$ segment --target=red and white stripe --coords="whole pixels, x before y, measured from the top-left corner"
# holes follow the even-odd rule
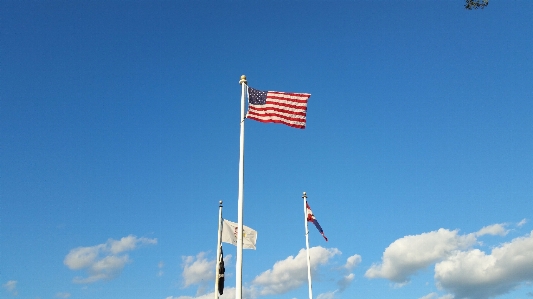
[[[306,115],[308,99],[311,95],[304,93],[288,93],[284,92],[268,91],[265,105],[257,105],[249,104],[247,118],[266,123],[281,123],[292,127],[304,129],[306,124]]]

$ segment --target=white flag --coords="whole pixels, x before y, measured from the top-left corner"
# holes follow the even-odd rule
[[[238,224],[224,219],[223,223],[222,234],[222,242],[228,243],[237,246]],[[257,232],[249,227],[243,225],[243,249],[256,249]]]

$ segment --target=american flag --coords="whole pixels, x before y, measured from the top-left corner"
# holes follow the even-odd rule
[[[306,124],[306,114],[308,99],[311,95],[306,93],[293,93],[270,91],[262,91],[249,87],[248,88],[248,95],[249,101],[247,118],[266,123],[281,123],[296,128],[304,129]]]

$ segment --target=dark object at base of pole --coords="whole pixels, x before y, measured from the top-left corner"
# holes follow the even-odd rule
[[[219,270],[219,274],[218,291],[221,296],[223,294],[224,284],[224,276],[225,270],[223,258],[223,254],[222,247],[221,248],[220,263]]]

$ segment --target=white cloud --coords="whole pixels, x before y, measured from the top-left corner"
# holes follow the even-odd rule
[[[183,266],[183,271],[182,275],[184,279],[184,288],[194,284],[204,284],[209,281],[214,280],[214,276],[215,260],[209,261],[206,258],[204,252],[200,252],[196,257],[190,256],[182,257],[184,265]]]
[[[436,293],[431,293],[429,294],[419,298],[420,299],[434,299],[438,297],[438,294]]]
[[[185,296],[174,297],[170,296],[164,299],[210,299],[214,297],[214,291],[213,293],[207,294],[202,295],[197,297]]]
[[[348,256],[346,263],[340,268],[338,269],[342,271],[349,274],[342,276],[337,282],[338,287],[339,285],[339,289],[334,292],[343,292],[352,282],[353,281],[355,276],[353,273],[349,273],[350,272],[358,266],[361,262],[361,256],[357,254],[355,254],[349,257]]]
[[[329,292],[320,294],[315,298],[319,299],[334,299],[335,297],[335,293],[338,291],[332,291],[334,292]]]
[[[91,265],[89,269],[90,277],[75,280],[75,282],[82,283],[91,283],[103,279],[112,279],[118,276],[121,272],[125,265],[131,261],[127,255],[122,256],[118,256],[110,255],[111,256],[106,256],[96,261]]]
[[[437,293],[431,293],[429,294],[419,298],[420,299],[454,299],[453,295],[449,294],[445,295],[441,297],[439,297]]]
[[[355,255],[348,257],[346,264],[344,266],[348,271],[352,271],[362,260],[361,256],[356,254]]]
[[[88,247],[79,247],[71,250],[64,259],[64,264],[69,268],[73,270],[80,270],[85,269],[89,276],[85,278],[79,277],[75,277],[73,282],[78,283],[92,283],[101,280],[107,280],[112,279],[118,276],[127,263],[131,262],[127,254],[120,255],[118,254],[136,249],[138,246],[146,244],[157,244],[157,239],[139,238],[132,235],[117,240],[109,239],[106,243]]]
[[[351,274],[345,276],[340,280],[337,283],[339,287],[339,291],[342,292],[351,284],[355,276],[352,272]]]
[[[164,272],[162,269],[163,269],[164,265],[163,261],[160,261],[158,264],[159,271],[158,272],[157,276],[159,277],[163,276]]]
[[[466,251],[457,252],[443,261],[435,264],[435,276],[438,286],[454,294],[457,299],[465,298],[476,299],[490,298],[511,291],[523,282],[533,282],[533,231],[527,236],[514,239],[510,242],[502,245],[493,249],[489,255],[477,249]]]
[[[140,244],[157,244],[157,239],[139,238],[130,234],[129,236],[121,238],[120,240],[114,240],[110,239],[107,244],[111,253],[116,254],[121,253],[125,251],[129,251],[133,250]]]
[[[167,299],[210,299],[214,298],[214,292],[213,292],[206,294],[195,297],[187,296],[183,296],[175,297],[171,296],[164,298]],[[218,298],[223,299],[234,299],[235,297],[235,289],[234,287],[232,288],[225,288],[223,294]],[[243,298],[244,299],[254,299],[258,296],[256,296],[254,291],[250,289],[244,288],[243,289],[243,294],[242,292]]]
[[[453,253],[456,250],[470,247],[475,243],[476,239],[472,234],[460,236],[457,230],[452,231],[442,228],[437,231],[410,236],[406,236],[395,241],[387,247],[383,255],[381,264],[374,264],[366,271],[365,276],[369,278],[385,278],[390,280],[399,284],[404,284],[409,281],[409,277],[418,271],[425,268],[434,263],[439,261]]]
[[[68,267],[73,270],[77,270],[89,267],[99,258],[100,251],[105,251],[106,244],[101,244],[96,246],[88,247],[79,247],[70,251],[68,255],[65,257],[64,264]]]
[[[455,231],[451,231],[444,229],[414,236],[407,236],[394,241],[384,252],[381,264],[373,264],[364,275],[370,278],[385,278],[400,284],[408,282],[411,275],[435,262],[434,277],[439,289],[446,290],[449,294],[439,297],[438,293],[431,293],[419,299],[488,299],[507,293],[523,285],[531,285],[533,281],[533,231],[528,235],[518,238],[493,248],[490,253],[486,253],[474,247],[476,243],[476,237],[486,235],[498,235],[503,236],[508,235],[507,224],[495,224],[484,227],[475,233],[461,236]],[[516,226],[522,226],[527,222],[524,218]]]
[[[476,236],[491,235],[496,235],[503,236],[507,235],[509,231],[505,229],[506,224],[495,224],[487,226],[486,226],[477,232],[476,231]]]
[[[2,287],[12,294],[16,296],[17,294],[18,296],[18,292],[16,288],[18,282],[14,280],[11,280],[2,285]]]
[[[290,256],[284,260],[276,262],[272,268],[262,273],[255,278],[252,283],[261,288],[260,294],[263,295],[282,294],[299,287],[307,281],[307,262],[306,251],[305,249],[301,249],[296,257]],[[311,266],[311,271],[316,273],[318,266],[326,264],[330,258],[340,253],[340,251],[334,248],[328,249],[319,246],[317,247],[310,248]]]
[[[214,282],[215,274],[215,266],[216,260],[207,260],[205,252],[200,252],[196,257],[192,256],[182,256],[183,264],[183,270],[182,274],[183,280],[183,286],[184,288],[188,287],[192,285],[198,285],[196,296],[202,297],[207,290],[209,290],[210,282]],[[232,256],[229,254],[224,257],[225,264],[228,264],[231,260]],[[226,280],[228,276],[226,272]]]
[[[523,218],[525,219],[523,219],[518,223],[517,224],[518,227],[522,227],[524,225],[528,222],[527,219]]]
[[[64,292],[60,292],[56,293],[55,297],[58,298],[63,298],[65,299],[70,297],[71,295],[70,293]]]
[[[253,299],[259,296],[283,294],[299,287],[307,283],[307,258],[305,249],[301,249],[295,257],[291,256],[275,263],[272,269],[266,271],[255,277],[248,288],[243,288],[243,298],[248,299]],[[199,255],[182,257],[183,261],[183,268],[184,288],[195,284],[200,285],[195,296],[180,296],[176,297],[170,296],[165,299],[205,299],[215,297],[213,292],[206,294],[204,290],[210,290],[212,286],[209,282],[213,282],[214,276],[215,260],[210,261],[206,257],[206,253],[200,251]],[[319,266],[327,264],[332,257],[342,253],[334,248],[328,249],[318,246],[310,249],[311,263],[311,268],[314,276],[317,276]],[[339,289],[333,292],[321,294],[318,298],[326,299],[331,298],[336,293],[345,289],[349,286],[354,279],[355,275],[351,273],[341,278],[338,282]],[[359,264],[361,260],[360,255],[353,255],[347,259],[346,264],[335,270],[351,270]],[[226,299],[235,298],[235,288],[224,288],[224,294],[219,298]],[[231,254],[224,257],[225,263],[231,260]]]
[[[434,299],[438,297],[439,295],[436,293],[431,293],[429,294],[425,295],[427,296],[423,296],[417,299]]]
[[[224,256],[223,260],[224,260],[225,265],[230,264],[232,261],[232,256],[233,255],[229,254],[225,256]]]

